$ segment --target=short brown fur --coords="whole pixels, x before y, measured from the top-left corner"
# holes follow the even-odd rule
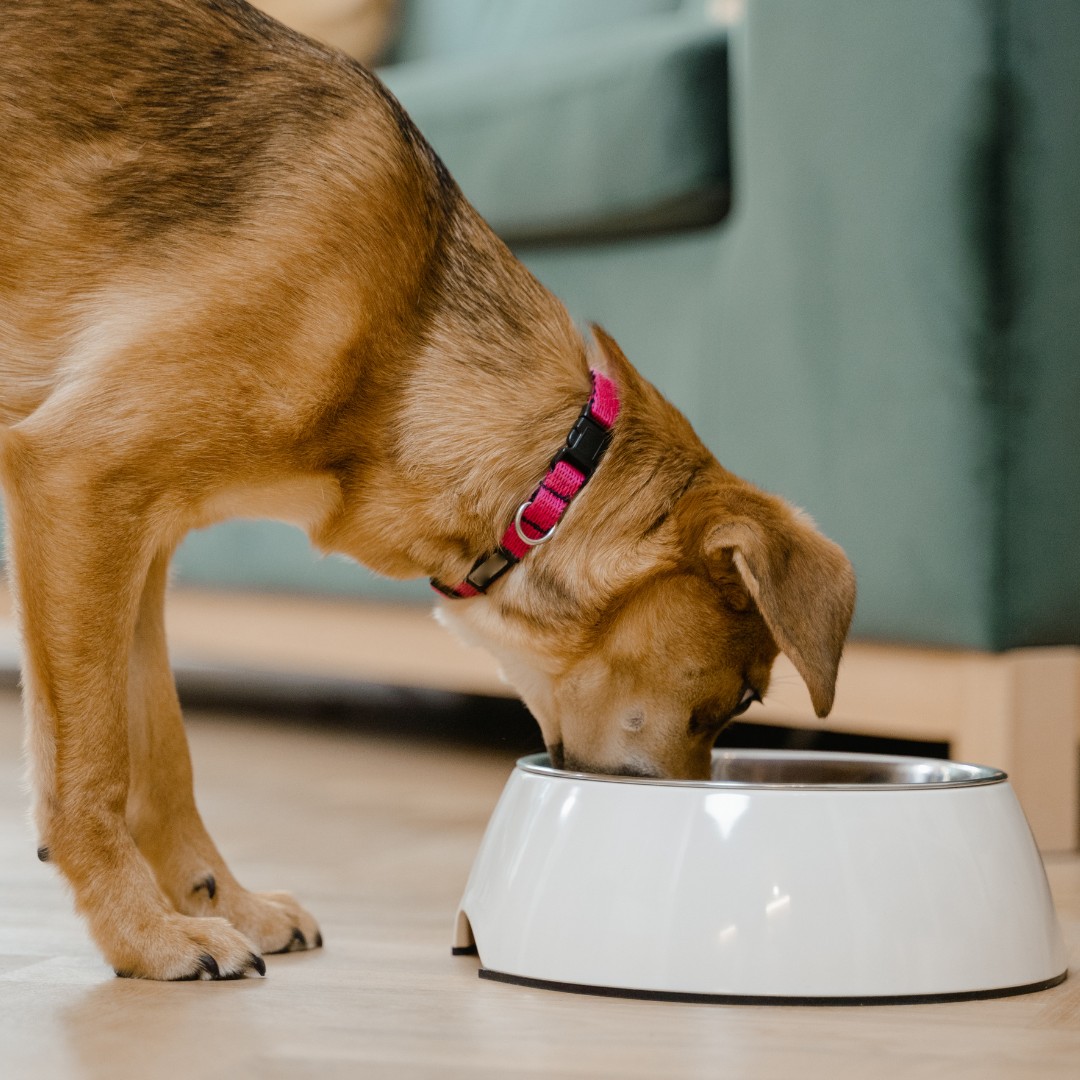
[[[623,407],[609,454],[551,542],[480,598],[443,604],[443,620],[491,649],[536,715],[553,753],[583,769],[703,776],[712,739],[750,693],[763,694],[779,646],[804,674],[819,713],[828,710],[855,592],[845,556],[791,509],[723,470],[680,414],[634,371],[603,330],[584,340],[559,302],[535,281],[478,216],[393,98],[359,64],[293,33],[238,0],[1,0],[0,21],[0,455],[13,583],[22,623],[28,743],[40,843],[64,874],[100,948],[119,973],[157,979],[226,977],[262,967],[260,953],[321,944],[315,920],[288,894],[250,894],[231,875],[195,810],[188,753],[166,650],[162,615],[170,556],[186,531],[233,515],[272,516],[302,524],[320,549],[344,552],[383,574],[459,580],[498,536],[561,442],[588,393],[590,361],[617,382]]]

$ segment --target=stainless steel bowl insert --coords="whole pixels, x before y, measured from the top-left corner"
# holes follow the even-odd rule
[[[599,782],[725,789],[826,790],[933,790],[1003,783],[1007,774],[995,768],[936,759],[885,755],[820,752],[753,750],[713,750],[711,780],[679,780],[570,772],[553,768],[546,753],[521,758],[516,766],[525,772]]]

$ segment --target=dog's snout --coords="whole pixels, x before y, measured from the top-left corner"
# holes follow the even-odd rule
[[[547,748],[552,766],[568,771],[579,773],[613,776],[620,776],[656,779],[664,778],[667,774],[648,763],[641,761],[629,761],[617,764],[598,764],[586,761],[571,754],[565,753],[562,744]]]
[[[635,763],[631,763],[617,769],[613,774],[622,776],[655,779],[663,779],[665,774],[658,770],[647,766]]]

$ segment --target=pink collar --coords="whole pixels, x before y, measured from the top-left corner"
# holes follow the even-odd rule
[[[445,586],[431,578],[431,586],[449,598],[469,598],[482,594],[497,580],[519,562],[531,548],[550,540],[572,501],[585,485],[595,470],[609,445],[620,406],[615,384],[602,374],[592,369],[593,390],[590,398],[570,432],[564,446],[554,458],[541,484],[519,508],[513,521],[504,533],[499,547],[478,559],[465,579],[456,586]]]

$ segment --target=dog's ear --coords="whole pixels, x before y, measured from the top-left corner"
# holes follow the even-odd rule
[[[618,344],[601,326],[590,322],[589,326],[592,336],[591,348],[589,349],[591,361],[620,386],[629,381],[628,377],[634,374],[633,369]]]
[[[706,557],[722,557],[728,552],[780,649],[788,656],[805,681],[818,717],[826,716],[832,707],[839,661],[854,609],[856,588],[853,570],[842,549],[822,535],[805,515],[778,499],[746,486],[734,485],[721,489],[720,498],[712,503],[720,512],[719,523],[715,515],[705,539]]]

